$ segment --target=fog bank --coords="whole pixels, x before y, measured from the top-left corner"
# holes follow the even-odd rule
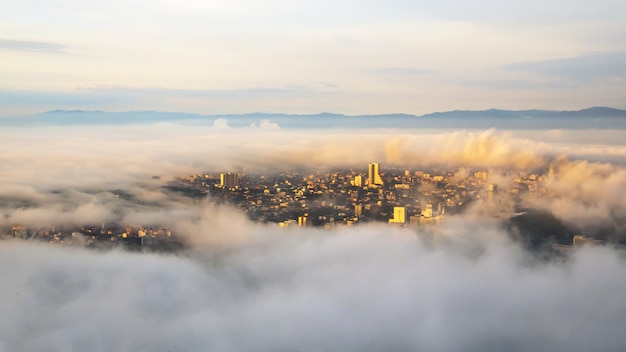
[[[241,220],[233,231],[219,226],[210,230],[198,225],[190,235],[199,237],[193,249],[182,255],[134,254],[116,251],[100,253],[82,249],[23,242],[0,242],[0,314],[0,351],[80,350],[103,351],[182,351],[187,350],[238,351],[313,350],[336,351],[355,350],[370,351],[387,350],[476,351],[495,350],[524,351],[547,350],[589,351],[619,351],[626,343],[621,327],[626,318],[626,305],[621,294],[626,288],[623,256],[601,246],[578,249],[568,260],[541,264],[533,262],[494,225],[466,220],[454,221],[441,228],[436,240],[424,240],[409,231],[381,226],[364,226],[331,233],[298,229],[291,231],[251,224]]]

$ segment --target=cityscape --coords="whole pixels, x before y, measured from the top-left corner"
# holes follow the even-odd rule
[[[518,221],[510,221],[524,218],[533,207],[529,200],[551,197],[544,183],[555,178],[554,166],[534,172],[506,172],[498,178],[508,181],[503,190],[498,190],[498,184],[491,182],[489,170],[438,167],[413,170],[397,167],[383,168],[377,161],[360,170],[354,168],[339,170],[294,170],[275,173],[202,173],[176,179],[167,183],[163,188],[194,200],[233,207],[244,213],[250,220],[282,228],[297,227],[312,227],[330,231],[345,226],[353,226],[369,223],[384,223],[425,233],[450,217],[463,215],[468,209],[479,208],[482,216],[518,226],[524,226]],[[185,248],[185,241],[167,226],[150,224],[126,224],[112,222],[99,225],[30,227],[14,223],[3,238],[15,238],[102,249],[124,248],[136,251],[177,251]],[[594,244],[607,244],[607,240],[589,237],[568,228],[557,238],[535,233],[533,240],[549,248],[551,253],[557,255],[566,254],[575,246]],[[613,247],[626,248],[623,241],[612,241]]]
[[[344,352],[413,351],[444,352],[625,351],[626,339],[626,0],[521,1],[293,0],[132,0],[1,0],[0,15],[0,352]]]
[[[458,179],[452,171],[442,168],[425,171],[414,171],[398,168],[381,170],[380,163],[369,163],[366,174],[353,169],[347,170],[308,172],[304,171],[292,171],[272,175],[227,173],[218,175],[201,174],[182,179],[183,184],[200,193],[207,194],[214,200],[232,204],[246,213],[252,220],[275,223],[282,227],[295,226],[319,226],[329,229],[334,226],[355,224],[374,221],[417,227],[435,224],[443,219],[445,212],[458,215],[469,203],[482,199],[493,205],[497,185],[487,183],[487,171],[475,171],[468,178]],[[532,192],[538,192],[539,175],[533,174],[527,178],[519,179],[521,189]]]

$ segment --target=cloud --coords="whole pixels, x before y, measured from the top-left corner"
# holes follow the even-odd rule
[[[587,234],[596,234],[606,223],[619,230],[626,224],[626,205],[618,195],[626,193],[624,169],[620,166],[581,160],[582,156],[602,160],[608,156],[626,162],[626,149],[622,146],[623,132],[583,131],[523,131],[509,132],[492,130],[446,132],[438,131],[360,130],[358,134],[340,130],[281,130],[269,122],[253,127],[229,127],[227,120],[217,120],[216,126],[189,126],[170,124],[143,126],[124,126],[123,131],[115,126],[53,128],[7,128],[0,131],[1,146],[0,155],[4,167],[0,172],[0,225],[7,226],[18,223],[30,226],[73,224],[96,224],[114,221],[163,225],[200,218],[202,210],[190,206],[191,200],[175,195],[163,188],[172,179],[204,172],[218,174],[222,172],[271,172],[299,167],[318,168],[352,167],[365,173],[368,162],[379,161],[384,169],[395,166],[417,170],[443,165],[464,176],[477,169],[489,170],[490,181],[498,184],[501,196],[497,206],[504,212],[514,212],[512,200],[504,196],[513,186],[513,180],[519,173],[546,172],[550,164],[557,165],[555,177],[543,185],[552,197],[526,200],[535,207],[549,210],[560,219]],[[493,209],[477,208],[473,212],[486,217]]]
[[[264,351],[287,350],[451,350],[483,351],[500,348],[512,351],[566,349],[572,351],[615,351],[626,343],[619,330],[626,316],[626,306],[620,294],[626,289],[623,258],[606,248],[583,248],[566,261],[531,265],[523,251],[508,242],[497,227],[465,221],[449,224],[430,246],[412,232],[381,226],[363,226],[332,233],[304,230],[281,232],[279,228],[251,225],[242,218],[238,226],[190,228],[197,235],[214,237],[212,241],[200,243],[185,255],[134,254],[116,251],[104,253],[32,243],[0,242],[0,309],[4,318],[0,324],[1,350],[213,350]],[[224,221],[229,214],[214,208],[203,215],[202,222]],[[240,239],[226,249],[215,244],[234,236]]]
[[[522,71],[536,74],[549,79],[557,79],[567,82],[586,83],[600,81],[606,81],[619,83],[623,83],[626,79],[626,68],[623,64],[626,60],[626,52],[609,52],[605,53],[592,53],[574,57],[534,62],[527,62],[517,63],[505,66],[504,69],[515,71]]]
[[[591,163],[585,160],[570,162],[565,161],[554,164],[555,175],[547,180],[545,185],[550,197],[528,200],[537,207],[547,209],[563,221],[574,226],[583,233],[593,235],[599,231],[609,228],[616,228],[619,233],[626,229],[626,199],[622,196],[626,190],[626,169],[621,166],[612,165],[607,163]]]
[[[166,225],[187,241],[187,249],[172,256],[118,251],[101,252],[42,244],[35,241],[0,241],[0,351],[41,350],[302,350],[459,350],[619,350],[626,342],[620,330],[626,320],[626,304],[620,295],[626,288],[623,254],[608,247],[584,247],[559,260],[538,261],[512,241],[499,220],[491,217],[480,201],[464,215],[447,217],[446,222],[426,233],[377,224],[340,227],[331,232],[308,228],[281,228],[252,222],[239,210],[179,196],[162,186],[176,177],[205,172],[288,169],[297,166],[353,166],[365,172],[367,162],[380,161],[383,169],[395,164],[417,169],[443,164],[456,170],[456,178],[465,177],[476,168],[489,169],[489,182],[497,182],[501,197],[495,201],[499,210],[512,211],[507,196],[516,175],[554,166],[554,175],[543,184],[551,199],[528,203],[551,212],[570,225],[589,231],[606,222],[619,226],[625,223],[626,168],[616,165],[566,158],[570,155],[597,147],[596,154],[612,148],[620,156],[624,132],[582,131],[438,131],[362,130],[265,130],[262,126],[235,128],[224,122],[215,126],[154,125],[53,128],[7,128],[0,131],[0,228],[17,223],[35,227],[39,226],[117,222],[121,224]]]
[[[280,129],[280,125],[269,120],[265,119],[264,119],[260,121],[258,125],[257,125],[253,123],[250,127],[255,128],[259,127],[257,128],[268,130],[275,130]]]
[[[5,49],[22,51],[35,53],[50,54],[67,54],[68,47],[64,45],[59,44],[50,42],[26,41],[18,40],[0,39],[0,49]]]
[[[435,73],[435,71],[426,69],[407,68],[399,67],[391,67],[389,68],[384,68],[371,71],[377,74],[385,75],[404,76],[418,76],[431,75]]]
[[[214,121],[213,128],[218,129],[227,129],[229,128],[227,119],[221,118],[219,118]]]
[[[543,165],[550,157],[551,147],[523,139],[517,139],[497,131],[440,133],[363,130],[359,134],[337,130],[321,133],[309,130],[295,130],[235,128],[217,128],[209,126],[183,126],[171,124],[149,126],[125,126],[122,132],[115,126],[52,128],[5,128],[0,133],[3,139],[3,147],[0,153],[5,165],[0,176],[5,185],[27,185],[45,189],[54,189],[58,187],[113,187],[121,181],[126,185],[133,180],[148,178],[152,176],[184,175],[209,170],[233,170],[241,167],[271,169],[277,166],[305,165],[330,166],[347,165],[352,166],[365,165],[373,160],[389,164],[425,165],[438,163],[501,167],[533,168]],[[228,127],[227,120],[218,120],[217,127]]]
[[[13,198],[20,192],[14,187],[27,187],[42,190],[54,190],[66,187],[85,189],[113,189],[117,186],[146,180],[156,175],[168,178],[213,170],[217,172],[252,169],[272,170],[278,167],[305,166],[338,166],[365,167],[369,162],[378,161],[386,165],[396,164],[417,167],[439,164],[456,166],[527,170],[545,167],[558,155],[581,155],[603,157],[608,154],[626,159],[626,149],[616,144],[623,140],[623,131],[563,131],[556,140],[552,133],[523,131],[509,132],[492,130],[450,132],[426,130],[359,130],[358,134],[340,130],[285,130],[269,128],[275,125],[263,123],[259,128],[216,128],[212,126],[189,126],[170,124],[160,124],[148,126],[125,126],[122,131],[118,126],[71,127],[4,128],[0,133],[2,144],[0,152],[4,167],[0,172],[1,190],[5,197]],[[228,127],[227,120],[218,120],[217,127]],[[550,143],[540,141],[546,138]]]

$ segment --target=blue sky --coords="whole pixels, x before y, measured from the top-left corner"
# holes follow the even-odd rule
[[[536,0],[512,2],[489,0],[393,1],[295,1],[273,0],[261,1],[150,1],[5,0],[0,7],[0,116],[32,113],[53,109],[158,110],[212,113],[274,112],[311,113],[326,111],[349,114],[402,112],[415,114],[455,109],[509,108],[575,109],[598,105],[626,108],[626,36],[626,1],[554,0],[547,4]]]

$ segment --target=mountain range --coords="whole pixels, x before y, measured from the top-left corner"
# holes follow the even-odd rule
[[[498,109],[480,110],[458,110],[432,113],[419,116],[407,114],[391,114],[351,116],[324,112],[319,114],[299,115],[263,113],[206,115],[186,113],[146,111],[113,112],[73,110],[55,110],[27,116],[0,118],[0,126],[24,127],[29,126],[65,126],[145,124],[172,123],[190,125],[214,125],[218,119],[224,119],[230,127],[243,127],[260,124],[265,120],[284,128],[428,128],[481,129],[488,128],[513,129],[626,129],[626,111],[605,107],[594,107],[586,109],[573,111],[530,110],[502,110]]]

